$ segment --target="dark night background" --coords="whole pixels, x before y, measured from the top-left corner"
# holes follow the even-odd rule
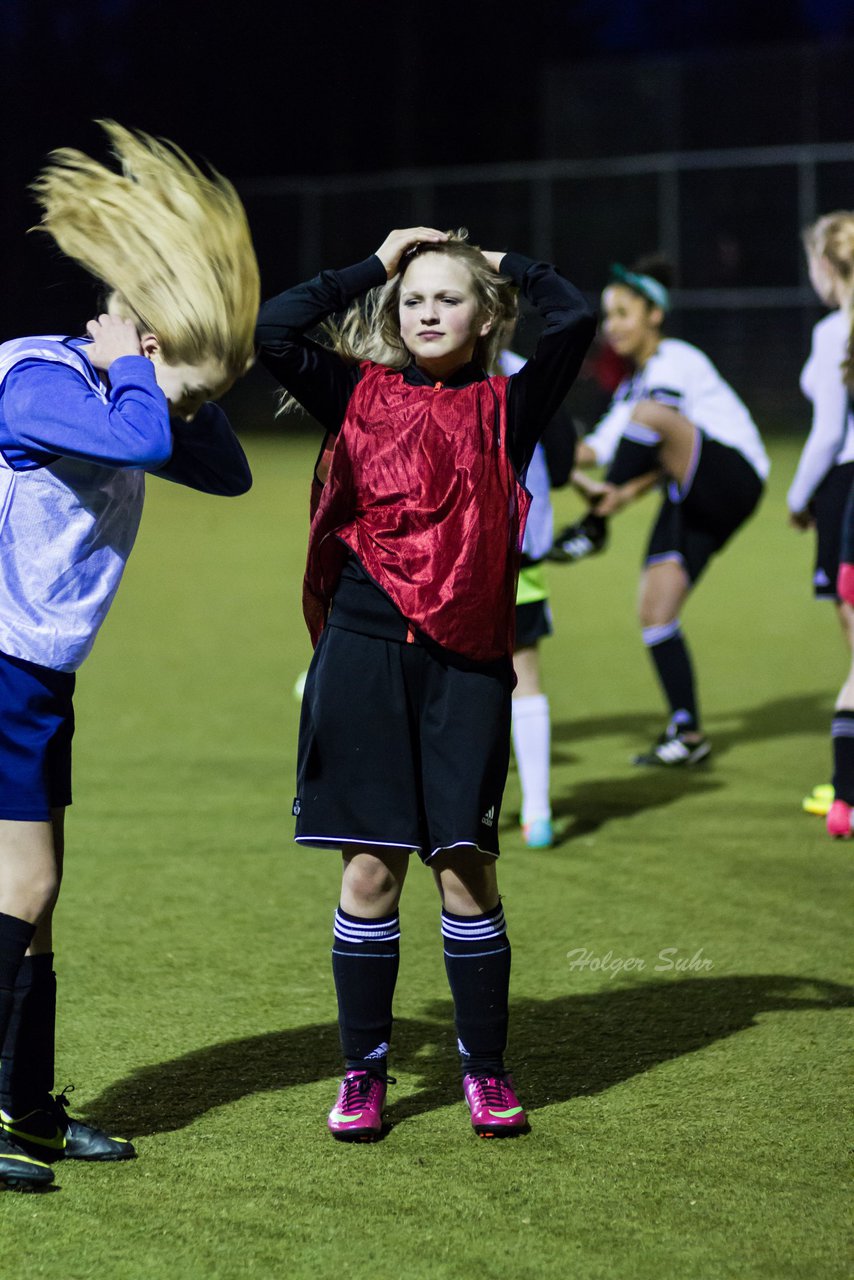
[[[665,150],[654,136],[647,143],[643,120],[620,116],[621,77],[640,60],[677,58],[715,82],[715,56],[741,50],[739,106],[726,115],[727,84],[714,85],[721,111],[718,138],[686,123],[679,146],[738,146],[762,125],[761,143],[847,141],[854,137],[850,66],[836,65],[838,85],[820,119],[786,112],[786,84],[750,83],[750,50],[771,46],[831,48],[854,37],[854,4],[841,0],[780,0],[772,5],[733,0],[566,0],[528,0],[511,10],[485,3],[268,4],[224,3],[216,7],[176,0],[1,0],[0,9],[3,200],[0,338],[33,331],[76,330],[84,323],[93,293],[43,238],[24,235],[36,214],[25,188],[50,148],[69,144],[104,155],[94,117],[107,116],[175,140],[193,154],[208,159],[240,185],[258,177],[370,172],[392,168]],[[554,127],[560,88],[602,60],[610,60],[612,93],[591,92],[574,131]],[[258,246],[265,291],[289,283],[269,233]],[[297,236],[296,226],[281,225],[282,243]],[[381,210],[377,212],[378,238],[385,228]],[[752,92],[757,114],[744,110]]]

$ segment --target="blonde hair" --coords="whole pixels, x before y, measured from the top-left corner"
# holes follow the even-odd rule
[[[175,144],[126,129],[114,121],[100,121],[122,170],[117,173],[79,151],[67,148],[54,151],[32,186],[43,213],[39,228],[53,237],[60,249],[113,291],[110,309],[129,315],[143,332],[152,332],[158,339],[166,362],[196,364],[212,358],[220,362],[231,377],[244,373],[254,360],[254,333],[260,294],[258,267],[243,206],[232,184],[214,169],[207,175]]]
[[[802,239],[807,253],[826,261],[836,276],[841,286],[839,291],[841,307],[846,313],[849,324],[849,335],[846,357],[841,366],[843,379],[848,387],[854,390],[854,211],[839,210],[823,216],[803,230]]]
[[[432,253],[449,257],[465,266],[471,278],[480,323],[492,321],[490,331],[477,339],[472,359],[487,371],[494,369],[507,331],[516,321],[518,309],[518,290],[511,280],[493,270],[479,248],[468,241],[468,230],[462,228],[448,233],[448,241],[418,245],[403,257],[398,273],[385,284],[369,291],[361,302],[354,303],[339,321],[330,319],[322,327],[332,348],[346,361],[354,364],[366,359],[399,370],[410,362],[411,356],[400,336],[399,297],[402,280],[408,266],[417,257]],[[286,391],[282,398],[280,411],[289,411],[299,403]]]

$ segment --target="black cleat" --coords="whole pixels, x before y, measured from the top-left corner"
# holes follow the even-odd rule
[[[22,1151],[50,1162],[65,1159],[93,1161],[116,1161],[134,1158],[136,1153],[132,1143],[126,1139],[108,1135],[101,1130],[69,1116],[67,1112],[69,1090],[50,1099],[44,1107],[37,1107],[18,1117],[11,1116],[4,1110],[0,1110],[0,1137],[12,1140]]]
[[[608,539],[607,519],[590,512],[578,523],[566,527],[558,533],[549,552],[545,558],[550,561],[560,563],[573,563],[588,557],[601,551],[606,547]]]
[[[633,765],[672,768],[692,766],[705,761],[711,753],[711,745],[707,738],[703,736],[694,741],[687,740],[684,734],[666,730],[648,751],[635,755],[632,761]]]
[[[7,1138],[4,1134],[0,1134],[0,1187],[22,1191],[29,1191],[41,1189],[53,1183],[54,1175],[48,1164],[31,1156],[20,1146]]]

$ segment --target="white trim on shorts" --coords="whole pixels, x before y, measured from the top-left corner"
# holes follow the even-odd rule
[[[341,849],[350,846],[396,849],[421,856],[421,847],[410,843],[386,842],[350,837],[332,837],[302,835],[293,837],[298,845],[309,847]],[[471,848],[495,860],[500,855],[493,851],[483,849],[473,841],[460,841],[450,846],[438,846],[423,860],[426,865],[442,852],[463,847]]]
[[[469,841],[459,841],[452,845],[445,845],[435,848],[428,858],[424,859],[426,865],[441,853],[463,847],[471,848],[485,855],[494,859],[498,858],[499,854],[493,851],[480,848],[475,842]]]
[[[648,557],[645,561],[645,567],[667,562],[677,562],[687,573],[687,568],[685,558],[682,553],[675,551],[660,552]]]
[[[408,852],[419,852],[421,847],[408,842],[386,842],[354,837],[332,837],[305,835],[293,836],[296,843],[310,847],[324,848],[328,847],[339,848],[352,845],[398,849]]]

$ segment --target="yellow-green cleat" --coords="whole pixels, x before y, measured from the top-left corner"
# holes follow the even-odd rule
[[[835,798],[834,787],[830,784],[820,784],[815,786],[810,794],[803,799],[802,804],[803,811],[809,814],[822,817],[827,817]]]

